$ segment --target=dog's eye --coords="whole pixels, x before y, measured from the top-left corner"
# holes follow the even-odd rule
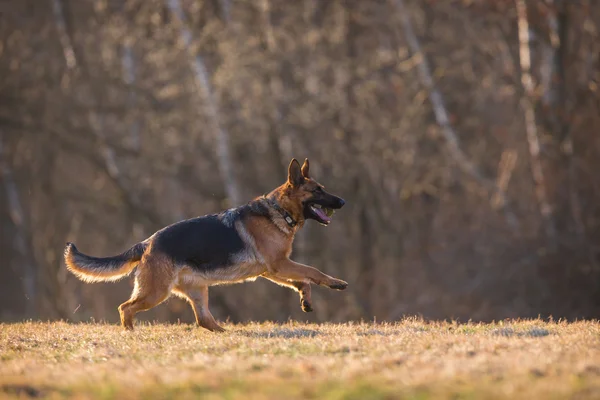
[[[317,193],[322,193],[323,191],[324,190],[320,187],[318,187],[313,191]]]

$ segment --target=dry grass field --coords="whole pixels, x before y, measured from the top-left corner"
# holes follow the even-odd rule
[[[27,322],[15,324],[0,324],[0,398],[152,399],[165,398],[287,399],[304,398],[314,399],[467,398],[600,398],[600,324],[596,322],[505,321],[493,324],[429,323],[416,319],[407,319],[396,324],[305,324],[292,322],[281,325],[268,323],[240,325],[226,324],[227,333],[216,334],[188,325],[142,324],[133,333],[124,333],[117,325]]]

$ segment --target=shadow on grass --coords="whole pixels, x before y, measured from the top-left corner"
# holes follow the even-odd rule
[[[6,393],[4,394],[15,396],[19,398],[34,398],[46,396],[45,395],[44,391],[33,386],[24,384],[9,384],[0,386],[0,393]]]
[[[509,327],[504,327],[506,328],[501,328],[495,329],[490,333],[495,336],[512,337],[544,337],[549,335],[552,333],[548,330],[543,328],[531,328],[524,332],[515,331],[514,329]]]
[[[373,328],[360,331],[356,333],[359,336],[384,336],[382,337],[396,336],[404,334],[407,332],[414,333],[423,333],[428,331],[426,328],[422,327],[407,326],[400,329],[384,330]]]
[[[241,332],[239,333],[245,336],[259,338],[293,338],[314,337],[321,334],[321,333],[315,330],[299,328],[277,328],[268,331],[260,332]]]
[[[381,330],[375,329],[368,329],[368,330],[357,332],[358,337],[359,336],[390,336],[394,334],[395,333],[390,332],[386,332]]]

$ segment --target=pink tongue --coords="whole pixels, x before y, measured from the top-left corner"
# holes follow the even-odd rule
[[[328,217],[323,210],[318,208],[314,208],[315,213],[324,221],[329,222],[331,221],[331,218]]]

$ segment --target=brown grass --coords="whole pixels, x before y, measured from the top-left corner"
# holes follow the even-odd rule
[[[229,331],[218,335],[189,325],[138,324],[136,332],[124,333],[117,325],[30,322],[0,325],[0,397],[100,398],[139,399],[166,398],[296,398],[367,399],[390,398],[600,398],[600,324],[596,322],[557,323],[539,321],[507,321],[491,324],[427,323],[413,318],[394,324],[272,324],[224,325]]]

